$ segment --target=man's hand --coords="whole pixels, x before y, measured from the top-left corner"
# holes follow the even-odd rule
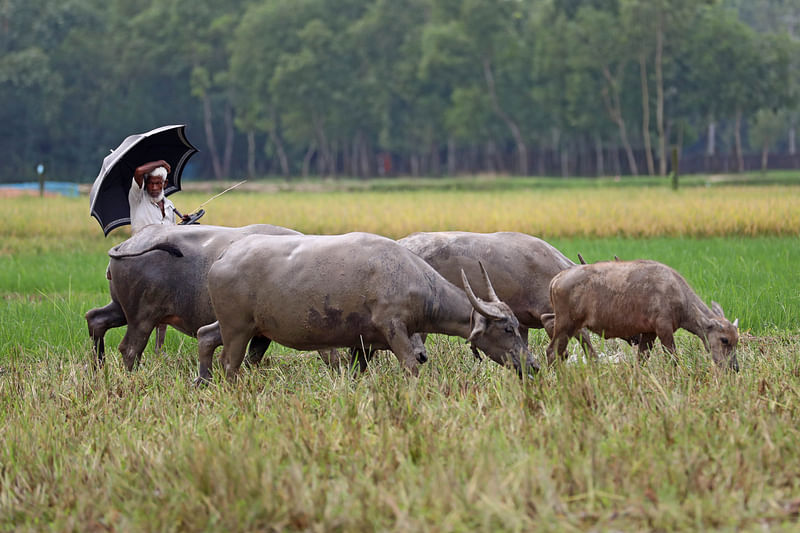
[[[157,168],[162,166],[166,169],[168,173],[171,172],[171,167],[169,163],[164,160],[159,160],[146,163],[140,166],[135,169],[134,178],[137,184],[141,188],[143,185],[143,177]]]
[[[189,214],[184,214],[186,215],[181,215],[181,218],[183,222],[188,222],[190,219],[191,218]]]

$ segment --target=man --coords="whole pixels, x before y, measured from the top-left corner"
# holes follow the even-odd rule
[[[136,168],[128,197],[130,206],[131,230],[133,235],[143,227],[150,224],[174,225],[176,215],[185,221],[189,219],[188,215],[181,215],[175,208],[174,204],[164,196],[164,188],[167,174],[171,171],[170,165],[165,160],[159,160],[146,163]]]
[[[136,168],[128,197],[130,209],[131,227],[132,235],[147,225],[152,224],[174,225],[176,215],[185,221],[189,220],[189,215],[181,215],[175,208],[174,204],[164,196],[164,187],[166,183],[166,178],[171,169],[170,164],[163,160],[159,160],[146,163]],[[166,333],[166,324],[157,325],[155,349],[156,353],[160,352],[164,342]]]

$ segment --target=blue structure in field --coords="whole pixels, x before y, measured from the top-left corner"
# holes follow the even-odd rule
[[[79,196],[79,187],[77,183],[63,182],[49,182],[45,181],[44,188],[45,193],[51,193],[71,197],[75,197]],[[39,189],[39,182],[25,182],[23,183],[10,183],[6,184],[0,183],[0,189],[30,190],[38,193]]]

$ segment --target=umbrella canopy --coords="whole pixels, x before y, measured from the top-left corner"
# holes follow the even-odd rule
[[[128,200],[128,195],[136,168],[147,162],[164,159],[172,166],[164,190],[165,196],[181,190],[181,174],[186,163],[191,156],[198,151],[186,138],[184,130],[186,125],[171,125],[154,129],[148,132],[129,136],[103,160],[101,169],[91,188],[90,197],[90,205],[91,215],[97,219],[101,226],[105,235],[118,226],[130,224],[130,210]]]

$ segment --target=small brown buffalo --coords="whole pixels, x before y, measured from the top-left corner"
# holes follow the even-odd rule
[[[575,266],[556,275],[550,283],[550,298],[555,317],[554,335],[546,350],[548,361],[553,363],[556,353],[564,357],[569,338],[584,327],[604,337],[629,339],[639,337],[639,353],[643,358],[652,347],[657,336],[667,351],[674,354],[675,348],[673,332],[682,328],[698,336],[710,352],[715,363],[738,371],[738,363],[734,349],[738,342],[738,319],[732,323],[725,318],[721,306],[714,301],[710,310],[680,274],[666,265],[650,260],[621,262],[604,262]]]

